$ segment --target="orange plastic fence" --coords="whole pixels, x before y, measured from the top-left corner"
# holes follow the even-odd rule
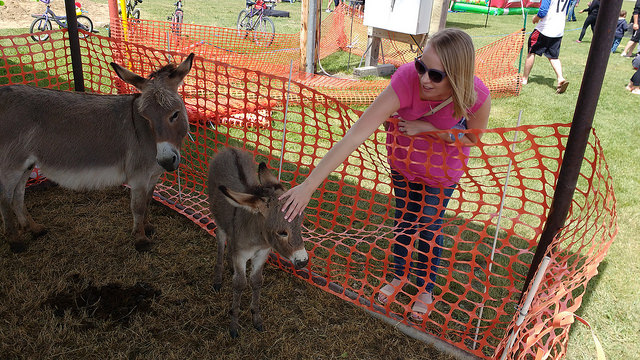
[[[266,34],[234,29],[190,24],[172,24],[168,22],[134,19],[128,21],[126,35],[117,17],[111,17],[111,36],[117,39],[138,43],[155,48],[187,54],[193,52],[204,58],[250,69],[258,69],[266,73],[288,77],[291,69],[293,79],[348,104],[369,104],[388,84],[389,80],[357,80],[311,74],[299,70],[300,58],[300,34]],[[477,50],[476,73],[486,84],[494,97],[518,95],[521,87],[517,64],[524,41],[524,31],[518,31]],[[367,27],[363,25],[363,15],[342,3],[338,8],[320,23],[319,56],[320,60],[340,50],[354,53],[353,64],[363,63],[361,58],[367,51]],[[390,63],[396,66],[412,61],[420,51],[418,46],[388,39],[382,39],[382,49],[379,59],[379,63]]]
[[[569,128],[564,123],[483,130],[483,144],[472,149],[464,174],[447,208],[443,227],[434,231],[445,236],[434,292],[434,311],[419,324],[407,320],[416,290],[412,285],[403,288],[383,307],[374,302],[374,297],[391,274],[391,248],[399,231],[393,220],[394,199],[390,183],[384,132],[381,128],[316,190],[305,214],[304,235],[311,259],[307,268],[296,272],[286,260],[273,257],[272,263],[322,289],[359,306],[385,315],[481,358],[497,358],[505,351],[510,331],[516,331],[515,343],[507,352],[506,359],[532,359],[541,354],[557,358],[564,356],[570,325],[562,318],[566,312],[579,308],[587,282],[594,276],[616,233],[617,225],[612,181],[597,137],[592,133],[568,220],[548,254],[553,260],[523,325],[515,326],[517,301],[552,200]],[[299,82],[288,83],[289,79],[198,57],[182,91],[193,124],[183,150],[184,160],[177,172],[164,174],[154,197],[214,235],[215,224],[210,220],[205,188],[208,162],[221,147],[245,147],[277,173],[282,160],[282,179],[287,187],[301,182],[335,142],[339,140],[360,114],[341,102]],[[49,41],[36,43],[27,35],[0,37],[0,85],[23,83],[69,90],[72,77],[66,30],[56,30]],[[181,61],[185,55],[94,35],[80,40],[86,91],[113,94],[128,90],[117,88],[108,62],[116,61],[139,73],[148,73],[170,60]]]

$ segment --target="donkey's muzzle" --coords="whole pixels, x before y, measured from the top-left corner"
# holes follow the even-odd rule
[[[300,269],[305,267],[308,263],[309,257],[308,258],[308,253],[304,250],[298,250],[293,253],[293,254],[290,259],[290,260],[296,269]]]
[[[176,170],[180,163],[181,159],[179,151],[171,144],[167,142],[157,143],[157,154],[156,159],[158,164],[167,171],[171,172]]]

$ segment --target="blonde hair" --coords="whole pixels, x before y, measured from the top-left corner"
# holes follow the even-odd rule
[[[454,107],[454,115],[456,118],[467,117],[469,109],[475,104],[477,97],[474,84],[475,56],[475,52],[472,40],[470,36],[462,30],[455,28],[448,28],[439,31],[433,35],[429,41],[428,45],[432,47],[440,59],[452,88],[452,95]]]

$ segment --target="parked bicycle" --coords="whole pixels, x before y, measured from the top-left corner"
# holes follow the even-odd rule
[[[41,34],[36,33],[52,30],[52,20],[61,28],[67,28],[68,26],[66,16],[57,16],[50,7],[51,0],[39,0],[46,5],[46,10],[43,14],[31,15],[36,19],[31,23],[30,31],[32,39],[36,41],[44,41],[48,39],[50,35],[45,33]],[[94,32],[92,20],[87,16],[82,14],[87,13],[83,9],[82,11],[80,3],[76,2],[76,9],[78,29],[86,32],[87,33],[79,32],[79,38],[86,38],[90,33]]]
[[[126,3],[127,19],[133,19],[131,18],[140,19],[140,9],[136,8],[137,4],[144,2],[141,0],[127,0]],[[119,14],[121,14],[121,10],[119,10]]]
[[[252,40],[259,46],[267,46],[271,45],[275,37],[275,27],[273,21],[265,15],[265,10],[271,10],[275,5],[275,1],[270,1],[258,0],[255,2],[248,0],[246,2],[246,8],[239,12],[237,23],[238,36],[245,39],[251,34]]]
[[[181,31],[181,26],[183,22],[184,10],[183,12],[182,5],[182,0],[178,0],[174,5],[176,6],[172,15],[166,19],[171,20],[172,26],[171,24],[171,29],[174,34],[179,35],[180,35]]]

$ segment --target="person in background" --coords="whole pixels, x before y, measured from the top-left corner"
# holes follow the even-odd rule
[[[410,63],[400,66],[392,76],[390,84],[382,91],[342,138],[326,154],[304,182],[292,188],[281,196],[285,218],[290,220],[302,214],[314,192],[330,174],[337,167],[384,123],[389,121],[387,136],[387,156],[390,166],[395,199],[396,234],[392,245],[394,276],[391,282],[381,287],[376,299],[383,303],[402,289],[410,273],[416,276],[415,285],[418,291],[410,316],[414,321],[421,321],[430,310],[433,302],[432,290],[443,242],[442,235],[434,236],[435,231],[440,232],[446,206],[464,170],[471,147],[480,142],[481,133],[457,133],[449,131],[435,131],[455,128],[486,129],[491,108],[490,93],[484,83],[475,75],[475,53],[471,37],[461,29],[447,28],[434,34],[425,46],[423,54]],[[416,254],[416,260],[406,261]],[[397,119],[390,119],[395,112]]]
[[[625,88],[633,94],[640,95],[640,68],[636,70],[636,71],[632,76],[629,83]]]
[[[566,8],[560,5],[568,0],[542,0],[538,12],[532,19],[533,24],[537,24],[530,36],[528,42],[528,53],[525,63],[522,80],[522,85],[528,84],[529,76],[534,64],[536,55],[539,56],[545,55],[548,59],[557,77],[556,93],[560,94],[565,92],[569,83],[563,76],[561,63],[559,57],[561,42],[563,37],[566,17]]]
[[[636,0],[632,16],[631,26],[633,30],[631,38],[628,42],[621,54],[621,56],[626,57],[632,57],[636,46],[640,41],[640,25],[639,21],[640,11],[640,0]]]
[[[616,27],[613,44],[612,46],[611,53],[614,53],[619,45],[624,35],[627,31],[629,27],[627,23],[626,18],[627,13],[626,10],[621,10],[618,21]]]
[[[338,7],[341,1],[342,0],[329,0],[327,7],[325,11],[326,12],[332,12],[332,10],[330,9],[332,2],[334,5],[334,10]]]
[[[598,13],[600,4],[599,0],[594,0],[590,2],[588,8],[581,10],[580,13],[587,11],[588,15],[583,24],[583,26],[579,37],[576,41],[577,43],[581,43],[584,36],[586,32],[587,27],[591,27],[592,33],[594,28]]]
[[[568,6],[567,19],[568,22],[573,22],[577,21],[575,13],[575,8],[579,3],[580,0],[570,0],[570,2]]]

